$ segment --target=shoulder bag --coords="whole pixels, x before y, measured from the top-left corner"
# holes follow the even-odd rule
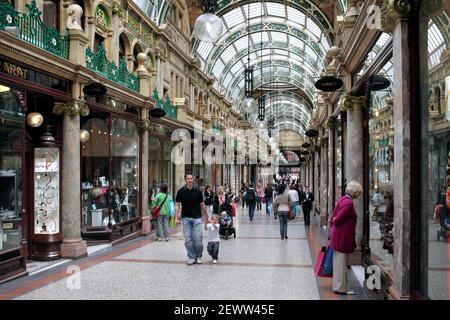
[[[166,194],[166,196],[161,204],[162,205],[159,205],[155,206],[153,210],[152,211],[152,216],[155,218],[153,219],[158,219],[158,218],[160,214],[160,210],[161,208],[164,204],[168,196],[168,194]]]

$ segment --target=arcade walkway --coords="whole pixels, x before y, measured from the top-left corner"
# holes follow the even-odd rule
[[[58,267],[24,278],[0,286],[0,299],[110,299],[114,300],[135,299],[191,300],[204,299],[224,299],[228,300],[251,299],[279,300],[318,299],[367,299],[361,286],[352,272],[349,279],[351,288],[358,293],[354,296],[339,296],[331,292],[331,279],[315,278],[313,271],[313,263],[320,246],[326,242],[325,233],[318,228],[318,216],[314,218],[310,230],[306,230],[301,217],[288,224],[288,240],[280,241],[278,220],[267,217],[263,206],[263,211],[256,211],[254,221],[250,223],[246,215],[239,210],[236,224],[237,228],[237,239],[221,240],[219,259],[219,264],[213,266],[205,248],[202,265],[187,266],[184,244],[181,229],[174,230],[169,242],[154,242],[155,234],[150,236],[105,249],[79,261],[70,261]],[[75,265],[81,269],[80,289],[72,289],[77,282],[70,278],[68,271]],[[204,232],[204,245],[208,240]]]

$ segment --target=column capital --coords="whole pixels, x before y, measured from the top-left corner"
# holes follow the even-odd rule
[[[139,124],[139,128],[141,132],[150,131],[151,131],[152,127],[150,122],[149,120],[145,120],[140,123]]]
[[[74,101],[70,102],[56,102],[55,105],[53,109],[53,113],[59,115],[63,114],[72,116],[76,116],[78,115],[83,116],[87,116],[89,113],[89,108],[85,102],[83,101]]]
[[[428,1],[425,1],[423,9],[424,13],[427,17],[433,17],[441,15],[443,10],[443,1],[441,0],[432,0]]]
[[[386,13],[383,16],[381,22],[382,27],[382,31],[391,33],[393,31],[400,20],[408,15],[411,9],[411,0],[389,0],[387,4],[385,1],[385,9]],[[435,0],[431,2],[436,2]]]
[[[336,120],[335,118],[331,117],[329,117],[326,122],[326,128],[330,129],[334,129],[335,128]]]
[[[364,108],[365,97],[363,96],[352,96],[347,94],[343,99],[342,108],[343,111],[352,110],[360,110]]]

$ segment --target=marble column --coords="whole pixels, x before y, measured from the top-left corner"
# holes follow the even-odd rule
[[[345,176],[347,180],[347,183],[351,181],[358,181],[363,187],[363,152],[362,148],[363,144],[363,119],[364,97],[358,97],[347,95],[344,99],[344,108],[347,112],[346,148],[344,156],[345,166]],[[362,195],[358,198],[353,200],[355,210],[357,215],[356,236],[356,243],[357,247],[360,247],[363,239],[363,198]]]
[[[329,140],[328,147],[328,157],[329,161],[328,170],[328,213],[331,215],[334,208],[334,202],[335,198],[334,192],[335,194],[335,181],[336,177],[334,175],[334,169],[336,165],[336,162],[334,157],[336,145],[335,144],[335,121],[333,118],[329,118],[327,124],[327,128]]]
[[[80,205],[81,195],[80,188],[81,184],[80,145],[80,116],[85,116],[89,114],[89,110],[86,104],[82,101],[74,101],[70,103],[62,103],[56,102],[53,111],[55,114],[63,116],[63,136],[62,159],[62,172],[61,203],[62,227],[63,241],[61,247],[62,258],[71,259],[77,259],[87,256],[87,248],[86,241],[82,240],[81,236]]]
[[[151,127],[148,117],[148,106],[141,109],[141,121],[140,125],[141,133],[141,144],[140,148],[141,166],[139,172],[141,179],[140,192],[140,208],[141,212],[140,214],[142,221],[142,234],[145,235],[149,234],[151,230],[150,217],[148,213],[149,183],[148,179],[149,175],[148,173],[149,155],[149,131]],[[143,53],[138,53],[137,59],[139,64],[137,71],[140,82],[140,87],[139,92],[146,97],[151,97],[151,90],[150,86],[151,76],[145,66],[148,60],[148,56]]]

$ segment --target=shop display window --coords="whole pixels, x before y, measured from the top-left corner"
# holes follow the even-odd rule
[[[22,168],[23,164],[22,159],[24,120],[24,114],[11,88],[6,86],[0,85],[0,116],[1,120],[0,139],[0,252],[19,247],[22,239],[22,181],[23,177]]]
[[[35,221],[34,234],[51,234],[60,232],[59,228],[60,222],[60,217],[59,182],[59,148],[35,148],[34,153],[34,213]]]
[[[94,115],[86,120],[82,128],[88,131],[90,135],[88,141],[84,142],[82,148],[82,226],[90,229],[90,231],[103,229],[125,222],[138,216],[138,212],[139,152],[139,133],[135,123],[127,120],[112,118],[108,115],[100,116]]]

